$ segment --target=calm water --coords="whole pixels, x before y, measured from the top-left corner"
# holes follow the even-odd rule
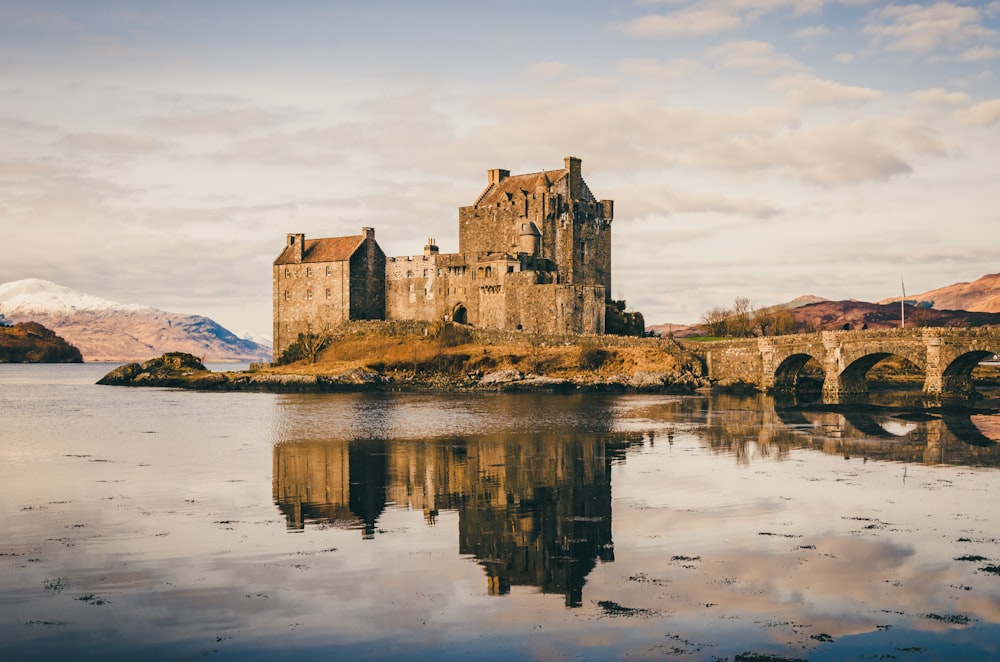
[[[785,409],[764,397],[457,395],[292,395],[207,393],[94,386],[109,366],[1,366],[0,371],[0,659],[188,659],[194,657],[254,659],[733,659],[743,653],[792,659],[1000,659],[1000,453],[998,416],[930,418]]]

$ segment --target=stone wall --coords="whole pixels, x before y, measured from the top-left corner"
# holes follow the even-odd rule
[[[299,333],[317,332],[341,325],[350,319],[351,280],[347,261],[330,263],[286,264],[273,266],[274,354],[276,358],[296,339]]]
[[[373,230],[366,237],[360,248],[350,258],[350,319],[358,320],[365,319],[384,319],[386,312],[386,256],[375,240]]]
[[[299,333],[325,333],[353,319],[382,319],[385,314],[385,257],[373,236],[368,236],[349,260],[329,262],[300,262],[273,265],[273,347],[276,360],[297,338]]]
[[[443,310],[439,310],[445,306],[448,281],[442,268],[441,276],[438,275],[437,255],[420,255],[389,258],[386,263],[386,318],[405,320],[433,320],[442,319]]]

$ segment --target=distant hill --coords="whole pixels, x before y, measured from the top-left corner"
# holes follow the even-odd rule
[[[271,347],[239,337],[212,320],[203,316],[172,313],[141,305],[126,305],[81,293],[45,280],[26,279],[0,285],[0,311],[14,322],[36,322],[56,332],[80,350],[85,361],[126,361],[151,359],[167,352],[186,352],[210,361],[271,361]]]
[[[898,301],[892,304],[871,303],[851,300],[852,301],[824,301],[798,307],[790,310],[798,328],[805,331],[874,328],[899,328],[901,312]],[[904,310],[906,317],[905,321],[908,328],[916,326],[978,326],[990,324],[1000,324],[1000,313],[987,313],[956,310],[938,310],[907,305]]]
[[[916,305],[924,307],[931,307],[937,310],[961,310],[979,312],[1000,313],[1000,273],[985,275],[972,282],[961,282],[919,294],[906,296],[906,301],[913,301]],[[900,297],[895,297],[877,302],[885,304],[899,301]]]
[[[79,363],[83,360],[80,350],[67,342],[48,328],[34,322],[25,322],[9,326],[0,326],[0,363]]]
[[[972,282],[958,283],[919,294],[906,296],[906,326],[977,326],[1000,323],[1000,274],[988,274]],[[898,327],[900,322],[899,297],[885,299],[876,303],[853,300],[833,301],[813,295],[805,295],[770,308],[788,308],[799,331]],[[677,338],[706,332],[701,325],[662,324],[648,326],[646,330],[665,335],[672,332]]]

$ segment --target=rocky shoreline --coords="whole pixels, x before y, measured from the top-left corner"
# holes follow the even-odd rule
[[[511,369],[485,373],[479,371],[465,374],[460,377],[436,372],[398,372],[382,373],[366,369],[355,369],[336,374],[313,374],[287,373],[253,370],[234,372],[213,372],[207,369],[197,357],[183,353],[169,353],[143,363],[130,363],[115,368],[96,383],[103,385],[176,388],[211,391],[298,392],[316,392],[427,391],[548,392],[605,392],[616,393],[639,392],[686,393],[711,387],[708,379],[687,371],[649,372],[605,376],[594,373],[581,374],[571,379],[554,377]]]

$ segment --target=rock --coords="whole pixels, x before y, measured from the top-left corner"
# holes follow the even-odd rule
[[[505,369],[485,375],[479,382],[479,386],[486,387],[493,386],[523,380],[525,376],[520,371],[512,369]]]
[[[533,376],[522,380],[505,382],[500,385],[500,389],[507,392],[528,391],[547,391],[558,392],[571,391],[576,389],[576,385],[570,380],[545,376]]]
[[[142,372],[142,367],[137,363],[128,363],[112,370],[96,383],[100,385],[123,385],[132,383],[137,376]]]

